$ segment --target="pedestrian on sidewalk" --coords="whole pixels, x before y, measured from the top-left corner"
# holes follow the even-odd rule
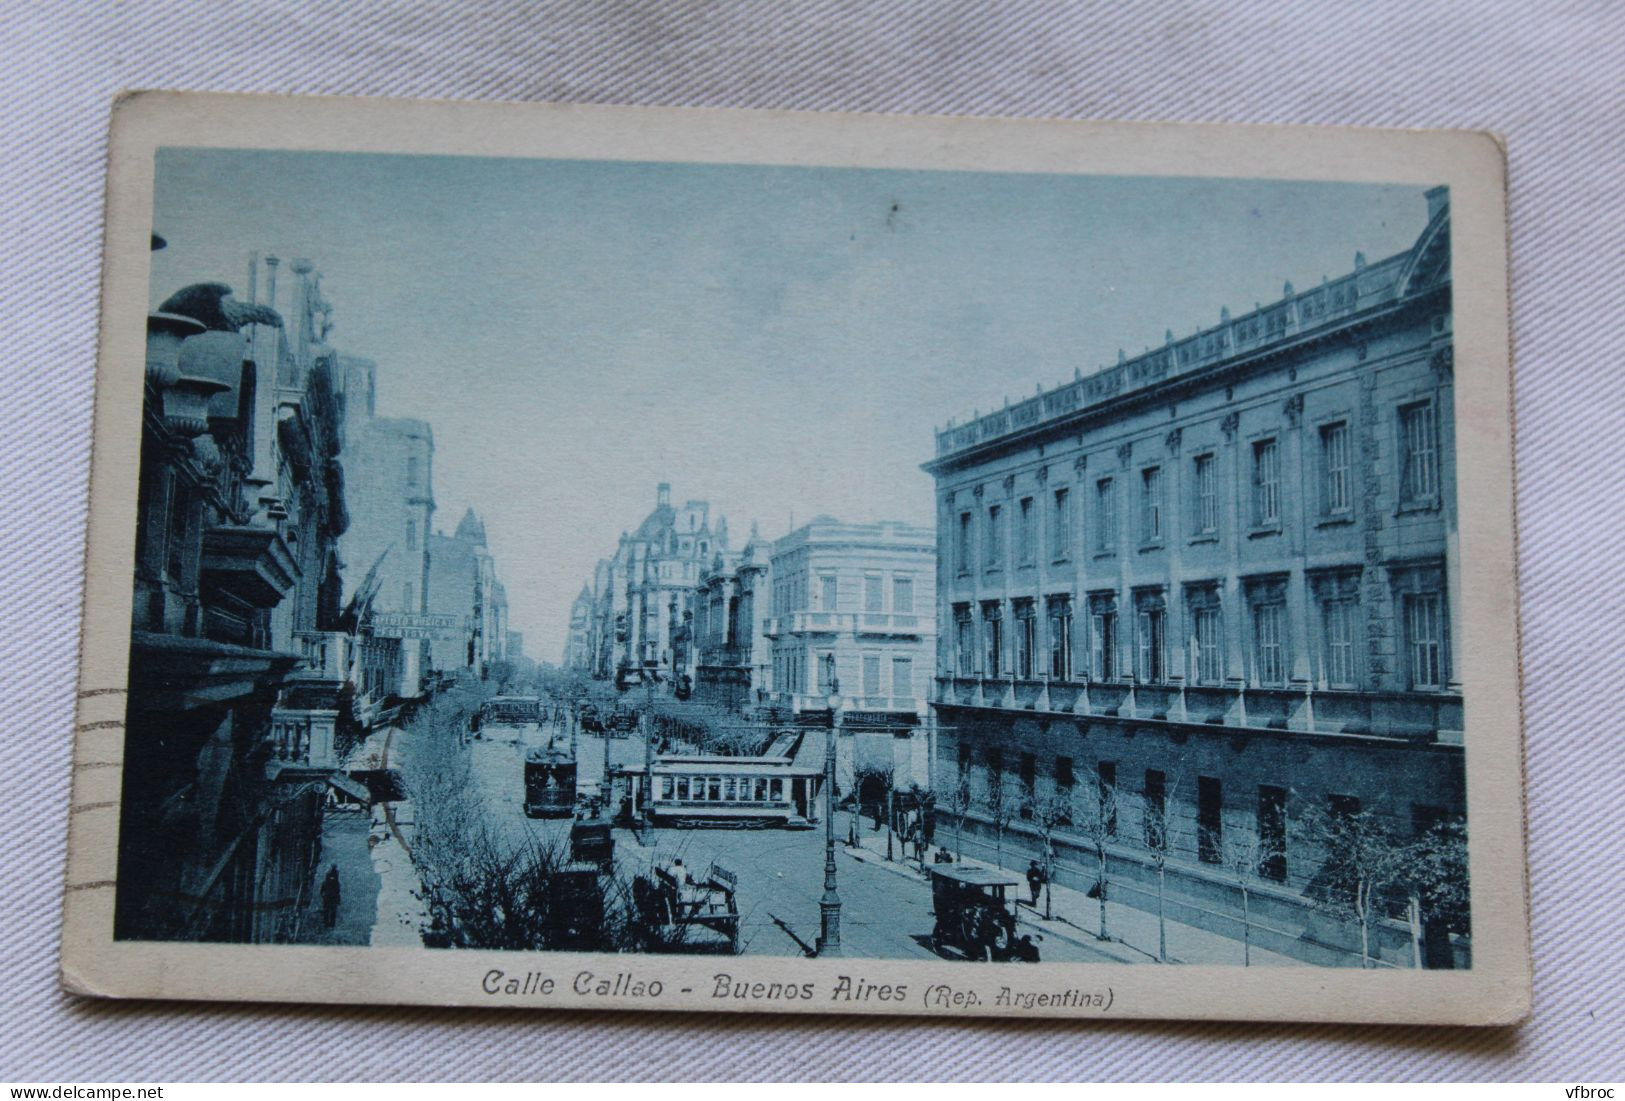
[[[324,880],[321,890],[323,917],[326,927],[330,929],[335,927],[337,918],[341,892],[339,872],[335,863],[330,868]]]
[[[1026,875],[1031,895],[1030,904],[1036,907],[1043,887],[1047,879],[1045,873],[1036,860],[1031,860]]]

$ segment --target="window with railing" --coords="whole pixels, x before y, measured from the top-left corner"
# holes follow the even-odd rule
[[[1034,675],[1034,666],[1036,635],[1036,619],[1033,601],[1029,599],[1013,601],[1013,614],[1015,621],[1015,675],[1021,679],[1031,679]]]
[[[1438,445],[1436,420],[1432,401],[1422,401],[1403,406],[1399,409],[1400,431],[1400,504],[1406,507],[1428,506],[1437,503],[1439,489]]]
[[[1404,596],[1404,624],[1408,654],[1411,687],[1419,689],[1438,689],[1444,684],[1442,599],[1438,593],[1409,593]]]
[[[1033,497],[1025,497],[1020,500],[1018,508],[1018,565],[1029,566],[1034,564],[1036,556],[1036,522]]]
[[[1136,677],[1141,683],[1154,684],[1166,680],[1165,659],[1165,602],[1159,593],[1143,593],[1136,596],[1136,634],[1137,660]]]
[[[1111,597],[1102,595],[1091,598],[1090,617],[1090,647],[1092,676],[1098,681],[1110,681],[1116,678],[1116,615],[1115,602]]]
[[[1285,603],[1272,592],[1266,591],[1254,596],[1252,603],[1252,615],[1254,662],[1254,681],[1261,686],[1281,686],[1285,684],[1288,666],[1285,633]]]
[[[1253,526],[1259,528],[1274,527],[1280,524],[1280,458],[1278,441],[1272,438],[1256,441],[1253,446]]]
[[[1003,649],[1002,610],[998,601],[990,601],[982,604],[982,610],[984,637],[984,672],[987,677],[998,677],[1002,675],[1002,653]]]
[[[1320,445],[1322,478],[1321,511],[1323,517],[1334,518],[1348,515],[1352,510],[1350,431],[1347,422],[1338,422],[1320,427]]]
[[[1063,560],[1071,554],[1072,536],[1071,501],[1069,488],[1058,488],[1053,491],[1052,527],[1051,540],[1054,560]]]
[[[1339,689],[1354,689],[1357,683],[1355,637],[1358,615],[1358,601],[1351,597],[1336,597],[1323,602],[1323,625],[1326,649],[1325,662],[1327,687]]]
[[[1070,596],[1064,594],[1050,597],[1047,602],[1048,622],[1048,638],[1050,649],[1049,674],[1052,679],[1063,681],[1070,680],[1072,676],[1072,608]]]
[[[1162,511],[1162,474],[1160,466],[1153,466],[1141,470],[1140,518],[1140,541],[1143,546],[1160,542],[1163,536]]]
[[[1096,482],[1095,536],[1095,552],[1101,554],[1111,553],[1115,550],[1117,534],[1116,529],[1115,496],[1112,478],[1103,478]]]
[[[1198,535],[1212,535],[1217,533],[1219,528],[1219,501],[1217,479],[1216,456],[1210,453],[1196,456],[1193,461],[1193,532]]]
[[[970,604],[956,604],[953,609],[956,635],[956,664],[958,675],[965,677],[975,675],[975,647],[974,626]]]
[[[1400,610],[1404,668],[1402,673],[1413,690],[1435,690],[1444,688],[1449,680],[1449,643],[1443,566],[1424,564],[1397,570],[1391,575]]]
[[[1218,685],[1223,678],[1222,617],[1216,591],[1211,588],[1191,591],[1186,597],[1191,610],[1193,682],[1199,685]]]

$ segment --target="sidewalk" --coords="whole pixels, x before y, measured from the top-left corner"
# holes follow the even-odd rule
[[[368,846],[369,816],[364,810],[330,810],[324,815],[321,858],[315,871],[302,927],[301,943],[340,945],[366,945],[370,943],[376,916],[380,880],[372,864]],[[340,870],[340,890],[336,924],[331,928],[325,923],[321,891],[328,869],[335,866]]]
[[[428,918],[421,896],[422,887],[410,854],[403,845],[411,842],[413,816],[410,801],[378,803],[374,806],[369,837],[371,863],[379,881],[371,940],[372,946],[422,946],[422,930],[427,927]],[[378,767],[389,767],[389,752],[402,748],[395,741],[396,727],[384,728]]]
[[[1052,919],[1045,920],[1043,894],[1035,908],[1028,904],[1029,890],[1022,870],[1003,868],[1020,885],[1009,893],[1020,900],[1020,922],[1047,937],[1054,937],[1110,954],[1128,963],[1156,962],[1159,937],[1157,913],[1109,900],[1107,904],[1107,942],[1099,939],[1100,903],[1085,892],[1057,884],[1050,885]],[[1169,919],[1166,923],[1168,962],[1213,965],[1240,965],[1244,962],[1242,941]],[[901,839],[893,835],[894,862],[886,862],[886,830],[875,831],[866,817],[859,832],[859,849],[855,851],[843,845],[841,850],[853,858],[886,867],[898,874],[918,879],[924,876],[912,855],[903,863]],[[1291,957],[1262,949],[1255,942],[1250,951],[1251,966],[1306,966]],[[963,864],[993,869],[994,864],[967,856]],[[1013,852],[1007,855],[1010,863],[1027,859]]]

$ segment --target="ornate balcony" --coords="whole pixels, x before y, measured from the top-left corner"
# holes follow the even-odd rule
[[[272,608],[293,588],[300,571],[291,552],[279,532],[270,528],[226,525],[209,529],[204,533],[202,571],[205,586],[217,593],[223,594],[256,608]]]
[[[923,633],[925,629],[924,622],[926,617],[917,614],[905,613],[877,613],[865,612],[856,615],[856,633],[862,635],[917,636]]]

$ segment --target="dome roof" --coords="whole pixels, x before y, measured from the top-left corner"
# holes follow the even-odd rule
[[[455,532],[455,537],[459,540],[481,546],[486,546],[486,532],[482,521],[470,506],[466,511]]]

